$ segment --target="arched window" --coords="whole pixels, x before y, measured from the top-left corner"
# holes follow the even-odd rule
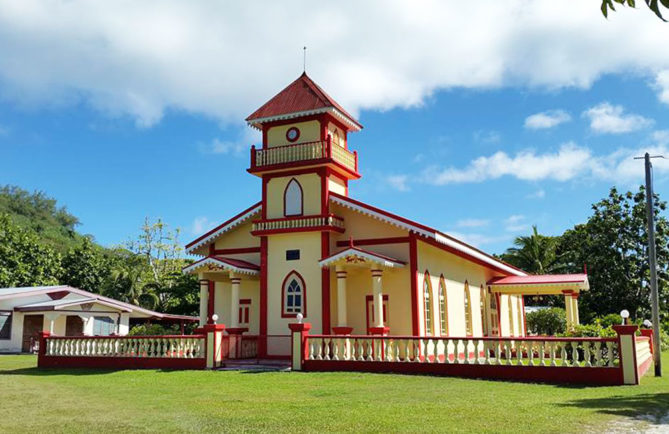
[[[425,335],[433,335],[434,333],[432,317],[432,307],[431,292],[432,292],[429,272],[426,271],[424,274],[424,283],[423,287],[424,291],[423,293],[424,299],[424,309],[425,331]]]
[[[497,299],[498,295],[494,293],[489,295],[490,299],[489,303],[490,309],[490,328],[492,336],[499,336],[499,319],[498,306]]]
[[[343,143],[342,143],[340,134],[338,130],[339,129],[335,129],[332,135],[332,142],[337,145],[342,146],[343,146]]]
[[[284,194],[284,215],[286,216],[303,215],[303,193],[302,188],[298,181],[293,177],[287,184]]]
[[[464,301],[465,316],[466,330],[466,336],[473,336],[472,314],[471,305],[471,297],[470,290],[468,282],[465,282]]]
[[[486,293],[483,285],[480,285],[480,310],[482,329],[483,336],[488,336],[488,318],[486,306]]]
[[[448,321],[447,298],[447,294],[445,284],[445,280],[442,274],[440,278],[439,284],[438,295],[439,299],[440,325],[440,334],[446,336],[448,335]]]
[[[291,271],[284,280],[282,290],[282,317],[295,317],[299,312],[306,318],[306,289],[304,281],[301,275],[295,271]]]

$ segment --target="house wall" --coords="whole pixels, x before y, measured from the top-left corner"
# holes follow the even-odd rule
[[[235,248],[258,247],[260,246],[259,238],[251,235],[252,225],[252,219],[225,233],[225,235],[218,238],[214,243],[215,249],[228,249]],[[249,261],[254,263],[258,263],[258,254],[243,254],[241,255],[230,255],[233,257]],[[204,256],[208,255],[208,251],[204,253]]]
[[[298,122],[271,127],[267,131],[267,143],[268,147],[291,145],[291,144],[286,138],[286,133],[289,128],[294,127],[298,128],[300,131],[300,135],[295,144],[317,141],[321,140],[321,126],[320,122],[316,120],[311,120],[313,121]]]

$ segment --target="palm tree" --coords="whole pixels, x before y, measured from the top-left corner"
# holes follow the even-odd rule
[[[111,281],[109,286],[106,291],[109,296],[125,302],[151,309],[155,309],[158,305],[160,301],[151,284],[144,283],[142,277],[142,270],[132,267],[128,268],[122,267],[112,271]]]
[[[561,262],[561,255],[557,255],[558,237],[553,237],[545,236],[538,233],[536,224],[532,226],[533,231],[531,235],[527,236],[519,236],[514,239],[514,247],[510,248],[500,257],[505,261],[526,271],[533,274],[542,274],[559,272],[563,265]]]

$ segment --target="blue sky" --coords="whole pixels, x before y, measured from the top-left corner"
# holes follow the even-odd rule
[[[637,11],[623,11],[610,22],[581,5],[571,11],[579,17],[557,13],[547,1],[527,12],[514,3],[491,23],[503,29],[477,40],[463,36],[460,45],[442,46],[442,50],[404,50],[386,42],[365,40],[353,50],[339,49],[335,57],[324,55],[355,37],[332,29],[326,38],[304,29],[270,42],[264,39],[244,41],[246,52],[229,44],[251,34],[235,22],[245,19],[269,20],[272,11],[233,10],[218,16],[229,25],[213,47],[190,34],[208,26],[207,4],[216,17],[216,7],[203,1],[184,13],[177,1],[155,18],[143,7],[94,12],[84,3],[72,2],[68,11],[53,5],[28,2],[33,8],[0,9],[0,83],[0,184],[13,184],[29,190],[43,190],[81,219],[81,232],[92,234],[100,244],[115,245],[135,235],[145,216],[162,219],[174,227],[181,227],[183,243],[260,199],[260,182],[245,171],[249,164],[249,147],[260,139],[242,119],[301,73],[299,58],[302,40],[310,41],[308,73],[336,99],[357,114],[365,130],[349,136],[350,146],[358,151],[363,179],[350,183],[351,196],[453,234],[490,252],[500,253],[535,223],[543,234],[558,234],[587,218],[592,203],[607,195],[610,186],[634,190],[643,180],[643,164],[630,158],[647,149],[663,153],[669,146],[669,54],[653,52],[647,41],[666,40],[669,30]],[[130,43],[109,17],[150,22],[153,32],[138,33]],[[488,18],[489,11],[448,2],[436,15],[450,16],[455,29],[458,15]],[[641,22],[646,33],[612,51],[607,38],[637,28]],[[668,166],[657,162],[656,190],[666,198]],[[420,24],[407,38],[418,47],[427,40]],[[565,22],[575,35],[557,47],[554,39],[564,34]],[[212,64],[209,48],[225,55],[226,62]],[[358,18],[343,15],[339,27],[353,26]],[[389,13],[371,26],[396,18]],[[76,17],[88,14],[92,25]],[[391,8],[402,16],[402,5]],[[270,59],[278,68],[266,67]]]

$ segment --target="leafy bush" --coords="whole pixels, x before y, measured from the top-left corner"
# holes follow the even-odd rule
[[[566,326],[566,316],[564,308],[555,308],[543,309],[528,313],[526,314],[527,325],[530,333],[540,335],[555,335],[559,333],[564,333]]]
[[[611,313],[611,314],[606,315],[595,320],[597,323],[598,321],[600,325],[605,328],[609,327],[613,325],[618,325],[622,324],[622,318],[619,314],[615,313]]]
[[[167,327],[160,324],[147,324],[136,325],[131,328],[128,334],[130,336],[147,336],[168,335],[181,334],[178,325],[174,325]]]
[[[617,335],[615,331],[611,326],[603,327],[598,321],[594,324],[580,324],[575,326],[560,336],[573,337],[616,337]]]

